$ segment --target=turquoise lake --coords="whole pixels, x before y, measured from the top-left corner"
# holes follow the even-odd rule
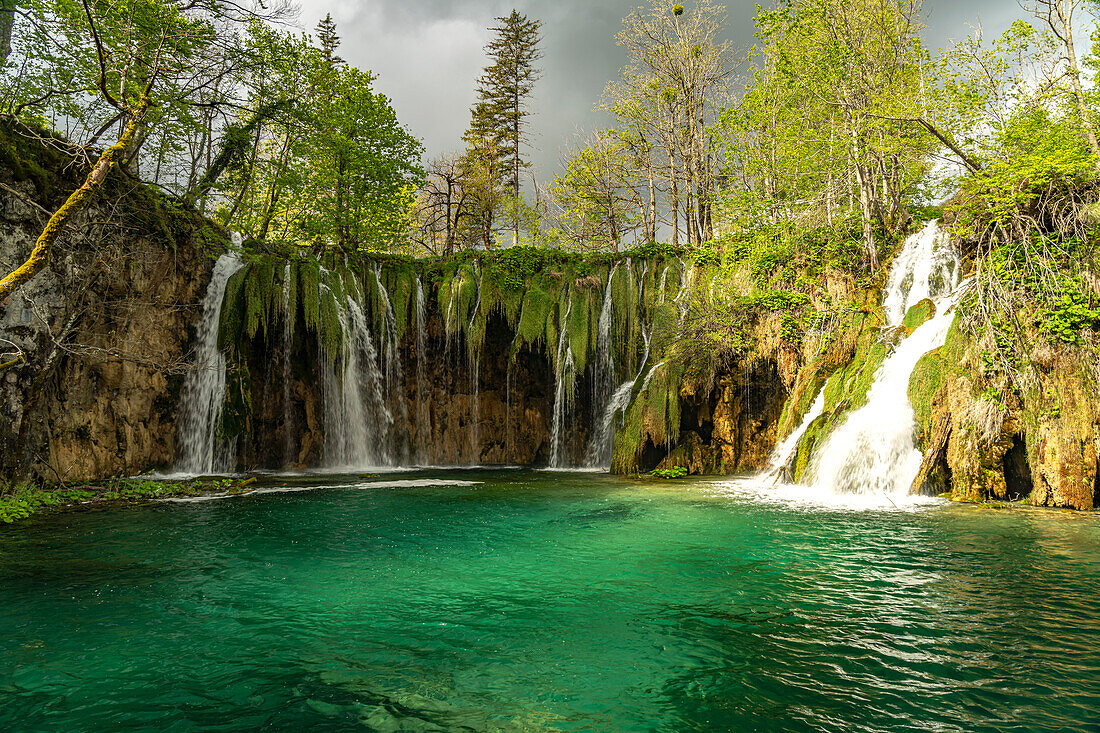
[[[594,474],[517,471],[431,470],[378,476],[268,476],[251,496],[64,512],[0,530],[0,730],[616,731],[815,730],[856,731],[1100,731],[1100,515],[938,503],[834,505],[740,481],[627,481]]]

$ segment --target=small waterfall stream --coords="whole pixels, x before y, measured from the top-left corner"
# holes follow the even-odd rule
[[[769,457],[768,465],[760,475],[761,480],[775,480],[789,461],[795,449],[813,422],[824,412],[825,400],[825,391],[823,387],[818,393],[814,401],[801,422],[786,438],[777,445]]]
[[[379,357],[372,338],[368,320],[356,299],[349,294],[343,304],[338,303],[338,317],[344,336],[341,350],[331,367],[324,369],[324,412],[325,416],[324,461],[328,468],[360,468],[392,464],[392,456],[387,449],[394,422],[393,415],[387,407],[383,385],[384,376],[378,365]],[[323,282],[320,288],[328,289]]]
[[[427,345],[427,317],[425,292],[421,275],[416,276],[416,325],[417,329],[416,344],[416,360],[417,388],[416,401],[417,423],[416,427],[417,443],[417,462],[421,464],[427,463],[429,459],[429,447],[431,436],[430,421],[428,407],[428,403],[425,392],[425,365]]]
[[[816,451],[809,472],[813,488],[835,494],[869,494],[906,495],[919,469],[923,457],[915,445],[916,417],[907,395],[910,376],[920,356],[944,344],[954,316],[954,307],[960,296],[961,289],[958,284],[958,261],[948,238],[933,221],[920,232],[909,237],[893,265],[883,297],[889,325],[899,326],[909,308],[925,298],[933,298],[936,314],[899,343],[880,366],[868,393],[866,404],[848,415]]]
[[[549,464],[551,468],[566,468],[564,449],[566,412],[572,400],[572,395],[567,393],[572,389],[574,383],[573,378],[574,364],[572,352],[568,344],[568,324],[572,306],[571,298],[563,319],[557,348],[556,369],[556,382],[550,438],[551,451]]]
[[[479,397],[480,375],[480,356],[476,355],[467,347],[467,366],[470,382],[470,404],[469,441],[470,457],[469,464],[474,467],[480,463],[480,408]],[[473,331],[475,322],[481,306],[481,291],[480,278],[478,276],[476,302],[467,325],[467,332]],[[475,261],[475,273],[481,274]]]
[[[226,383],[226,358],[218,347],[218,333],[225,291],[228,281],[243,265],[235,249],[217,259],[202,305],[202,314],[197,330],[194,368],[185,377],[178,427],[179,461],[176,467],[180,472],[195,474],[223,473],[234,469],[233,445],[218,441],[217,433],[223,409]]]
[[[284,267],[283,287],[282,351],[283,355],[282,371],[283,391],[283,423],[282,427],[284,435],[283,458],[284,466],[291,467],[296,463],[295,459],[293,441],[293,413],[291,407],[291,391],[292,371],[291,356],[292,348],[293,324],[297,312],[291,313],[291,296],[292,288],[296,286],[290,261]]]
[[[382,278],[381,265],[376,263],[374,270],[375,279],[378,295],[382,305],[382,358],[383,394],[388,403],[387,408],[394,421],[394,425],[406,425],[408,420],[407,407],[404,392],[403,370],[400,358],[400,344],[398,324],[391,300]],[[384,457],[386,465],[404,462],[408,457],[408,442],[396,429],[390,431],[390,438],[388,448]]]
[[[597,326],[597,340],[592,389],[592,415],[603,418],[596,424],[588,446],[585,463],[588,468],[603,465],[606,452],[606,461],[610,466],[610,453],[607,449],[614,435],[607,435],[611,423],[607,419],[607,412],[615,396],[623,387],[616,389],[615,382],[617,376],[612,336],[613,282],[618,266],[617,262],[611,269],[605,287],[602,304]],[[625,393],[630,394],[629,388]]]

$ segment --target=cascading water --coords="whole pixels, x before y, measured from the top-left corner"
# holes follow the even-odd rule
[[[388,397],[388,412],[402,425],[407,424],[408,416],[403,387],[404,383],[400,352],[399,332],[396,317],[388,291],[383,282],[380,264],[376,264],[374,270],[376,286],[382,307],[382,317],[383,328],[381,336],[382,348],[382,355],[383,394]],[[389,463],[407,458],[408,445],[406,440],[395,430],[391,432],[392,444],[387,457]]]
[[[901,324],[909,307],[924,299],[942,297],[953,290],[958,278],[958,257],[937,221],[933,219],[920,232],[910,236],[892,266],[884,293],[883,307],[887,317],[887,325],[894,326]]]
[[[350,294],[341,308],[338,302],[338,318],[343,334],[342,349],[330,368],[324,369],[325,435],[325,464],[331,468],[359,468],[393,464],[392,456],[387,449],[394,419],[386,404],[383,388],[384,377],[378,366],[378,354],[375,348],[367,319],[357,301]],[[328,289],[323,282],[320,287]]]
[[[290,261],[285,264],[284,273],[282,340],[283,364],[282,362],[283,398],[284,466],[292,466],[295,462],[293,448],[293,414],[291,408],[291,375],[292,325],[297,314],[291,312],[291,288],[296,286]]]
[[[564,445],[564,428],[567,399],[570,403],[572,395],[568,394],[572,388],[575,367],[572,352],[568,344],[568,330],[565,324],[568,324],[572,306],[571,298],[561,321],[562,326],[557,349],[556,368],[556,384],[551,429],[551,445],[550,468],[565,468]]]
[[[682,281],[681,288],[674,301],[680,314],[680,323],[681,327],[685,323],[689,308],[689,301],[690,291],[696,272],[696,265],[694,261],[689,269],[682,268],[684,264],[681,260]]]
[[[601,418],[595,426],[593,437],[590,443],[585,462],[585,467],[595,469],[609,469],[611,464],[616,426],[615,419],[623,416],[630,402],[636,380],[630,380],[619,386],[609,399],[602,413]]]
[[[616,417],[621,423],[633,395],[633,388],[641,377],[649,359],[652,328],[650,332],[642,331],[644,347],[643,355],[638,372],[634,377],[618,386],[607,401],[602,411],[600,419],[594,426],[593,438],[590,440],[584,463],[585,468],[608,470],[611,466],[616,428]],[[648,386],[652,373],[661,363],[652,368],[644,382]]]
[[[179,454],[178,471],[192,474],[210,474],[233,470],[233,446],[217,440],[217,432],[224,404],[226,383],[226,358],[218,348],[218,333],[225,292],[228,281],[243,265],[235,249],[217,259],[207,291],[202,302],[202,315],[198,327],[194,367],[187,375],[184,382],[178,431]]]
[[[831,432],[816,452],[810,470],[813,488],[837,494],[906,494],[920,467],[922,456],[914,445],[915,415],[908,398],[908,386],[911,373],[921,356],[944,343],[954,315],[953,309],[963,289],[957,285],[958,262],[950,243],[935,221],[920,232],[908,238],[891,271],[884,298],[890,325],[901,323],[908,308],[925,298],[932,297],[937,314],[899,343],[877,371],[864,406],[850,414],[843,423]]]
[[[592,416],[604,415],[615,393],[616,369],[612,339],[612,310],[613,306],[612,283],[618,268],[617,262],[611,269],[604,292],[603,301],[597,327],[597,338],[594,377],[592,381]],[[602,462],[605,444],[609,441],[607,436],[603,435],[602,425],[597,425],[589,444],[586,459],[586,466],[591,466],[598,461]]]
[[[760,475],[760,479],[775,480],[789,461],[793,452],[810,426],[824,411],[825,397],[825,390],[821,389],[800,424],[782,441],[775,448],[769,457],[768,465]]]
[[[467,347],[467,367],[470,380],[470,420],[469,427],[470,465],[478,465],[480,461],[480,432],[479,428],[480,418],[479,390],[480,382],[480,357]],[[481,306],[481,292],[480,277],[476,277],[477,289],[476,302],[467,325],[467,334],[473,331],[476,318]],[[481,274],[475,261],[475,274]]]
[[[417,353],[417,396],[417,459],[419,463],[424,464],[429,460],[428,451],[431,434],[427,400],[424,392],[425,384],[425,361],[427,345],[427,325],[426,298],[422,278],[418,275],[416,279],[417,288],[416,295]]]

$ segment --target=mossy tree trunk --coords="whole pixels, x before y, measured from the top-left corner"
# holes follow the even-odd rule
[[[67,226],[86,206],[97,190],[101,188],[112,167],[121,161],[129,149],[142,124],[149,103],[146,98],[131,116],[122,134],[116,143],[104,150],[81,186],[74,191],[65,202],[49,219],[28,259],[20,266],[0,281],[0,302],[4,301],[17,289],[31,279],[48,264],[50,251]]]

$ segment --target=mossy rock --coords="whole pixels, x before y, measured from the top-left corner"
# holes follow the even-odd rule
[[[903,322],[904,328],[911,332],[918,328],[936,315],[936,308],[934,302],[930,299],[926,298],[911,306],[905,315]]]

